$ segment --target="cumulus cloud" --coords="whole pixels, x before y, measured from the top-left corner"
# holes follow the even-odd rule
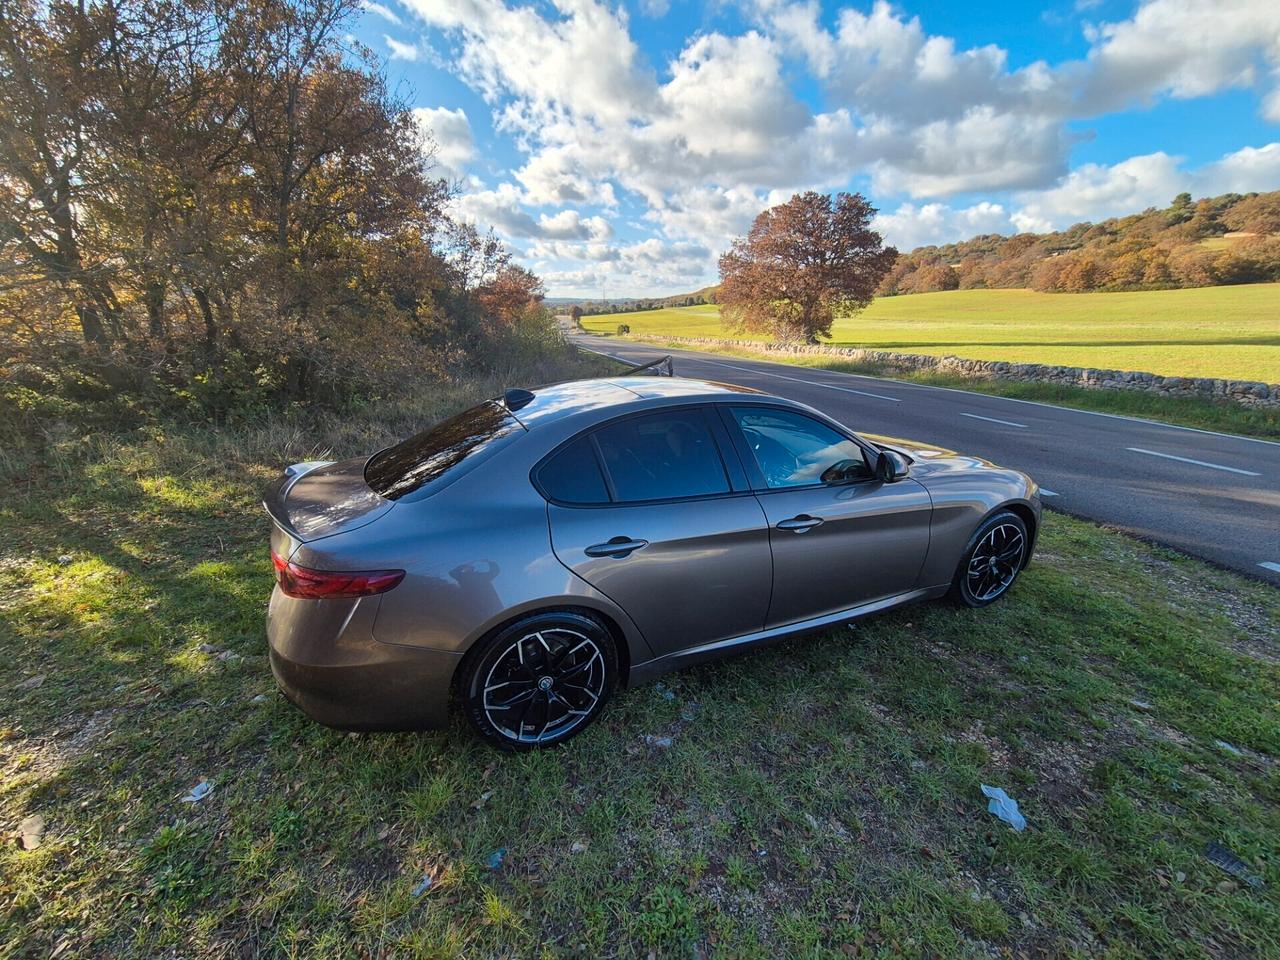
[[[430,146],[434,148],[434,159],[441,175],[452,180],[461,179],[467,164],[475,158],[475,144],[469,120],[464,110],[443,107],[421,108],[412,109],[412,116]]]
[[[1190,174],[1173,155],[1155,153],[1114,164],[1069,168],[1073,121],[1167,97],[1195,97],[1235,87],[1257,90],[1264,115],[1280,121],[1280,7],[1272,0],[1227,0],[1211,5],[1179,0],[1141,0],[1131,18],[1087,26],[1088,54],[1079,60],[1011,66],[1007,51],[993,44],[964,48],[951,37],[929,34],[920,21],[879,0],[868,9],[850,6],[827,18],[815,0],[741,0],[751,26],[738,35],[706,30],[689,38],[667,63],[650,63],[633,39],[626,9],[602,0],[559,0],[548,6],[512,0],[403,0],[404,7],[448,36],[459,75],[488,102],[498,134],[510,137],[526,158],[509,181],[462,200],[468,215],[491,223],[510,237],[533,241],[531,251],[589,265],[590,274],[628,270],[652,283],[702,251],[701,277],[714,270],[714,257],[763,207],[798,190],[839,188],[867,175],[876,193],[910,198],[880,218],[891,238],[905,246],[1013,225],[1034,228],[1168,201],[1173,184],[1254,183],[1275,172],[1276,157],[1263,146]],[[637,247],[628,256],[591,232],[589,212],[610,212],[632,200],[642,205],[659,247],[681,252],[660,269]],[[819,85],[823,107],[818,112],[796,95],[797,64]],[[1012,201],[946,206],[946,197],[987,192],[1013,196]],[[646,0],[642,13],[662,16],[666,0]]]
[[[1212,3],[1198,3],[1185,0],[1148,0],[1126,21],[1098,25],[1087,32],[1092,44],[1079,108],[1093,114],[1164,94],[1183,98],[1204,96],[1229,88],[1257,88],[1269,91],[1263,102],[1264,115],[1273,122],[1280,121],[1280,7],[1272,0],[1216,0]]]
[[[893,211],[880,213],[873,219],[873,227],[882,234],[886,242],[904,251],[920,246],[941,244],[982,234],[1012,232],[1012,224],[1009,212],[1001,204],[984,201],[968,207],[958,209],[937,202],[920,205],[909,203],[902,204]]]

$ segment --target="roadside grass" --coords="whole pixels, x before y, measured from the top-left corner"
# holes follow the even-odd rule
[[[283,462],[358,453],[507,383],[491,383],[432,393],[413,408],[331,421],[298,417],[234,431],[152,427],[127,437],[61,437],[43,463],[8,461],[0,522],[0,831],[9,834],[31,813],[48,821],[39,849],[0,846],[0,957],[872,956],[1273,957],[1280,954],[1280,592],[1062,515],[1048,514],[1038,556],[1008,600],[982,612],[931,604],[682,673],[618,696],[595,727],[559,751],[511,757],[480,747],[462,726],[418,735],[344,735],[312,724],[275,692],[264,653],[263,616],[271,579],[259,491]],[[1002,786],[1018,800],[1031,825],[1019,835],[987,813],[978,784]],[[1243,886],[1202,858],[1206,840],[1230,846],[1267,885]],[[179,798],[204,777],[215,789],[196,805]]]
[[[1227,400],[1218,401],[1187,397],[1167,397],[1135,391],[1089,389],[1055,384],[996,380],[924,371],[875,362],[846,360],[828,356],[766,352],[762,349],[694,344],[654,337],[642,337],[644,342],[682,350],[768,361],[816,369],[887,378],[1082,409],[1267,439],[1280,439],[1280,411],[1271,408],[1249,407]]]
[[[953,291],[878,298],[863,313],[836,321],[829,341],[835,345],[932,355],[1151,372],[1155,374],[1280,382],[1280,283],[1153,291],[1062,294],[1019,289]],[[614,334],[619,323],[628,324],[635,335],[726,337],[715,305],[581,318],[585,330]]]

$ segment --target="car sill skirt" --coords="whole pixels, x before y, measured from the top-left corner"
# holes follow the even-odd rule
[[[916,601],[939,597],[946,593],[949,585],[945,584],[937,587],[915,589],[807,620],[772,627],[753,633],[712,642],[673,652],[633,666],[629,676],[629,686],[637,686],[669,672],[697,663],[821,630]]]

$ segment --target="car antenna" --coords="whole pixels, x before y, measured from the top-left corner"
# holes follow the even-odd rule
[[[653,369],[656,376],[674,377],[673,359],[671,355],[636,366],[622,372],[618,376],[628,376],[638,374],[648,370]]]

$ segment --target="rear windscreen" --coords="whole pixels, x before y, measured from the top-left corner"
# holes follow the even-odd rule
[[[504,440],[524,430],[518,422],[499,402],[490,401],[467,410],[373,456],[365,467],[365,479],[370,488],[385,499],[396,500],[427,487],[435,481],[440,481],[465,462],[486,451],[501,445]]]

